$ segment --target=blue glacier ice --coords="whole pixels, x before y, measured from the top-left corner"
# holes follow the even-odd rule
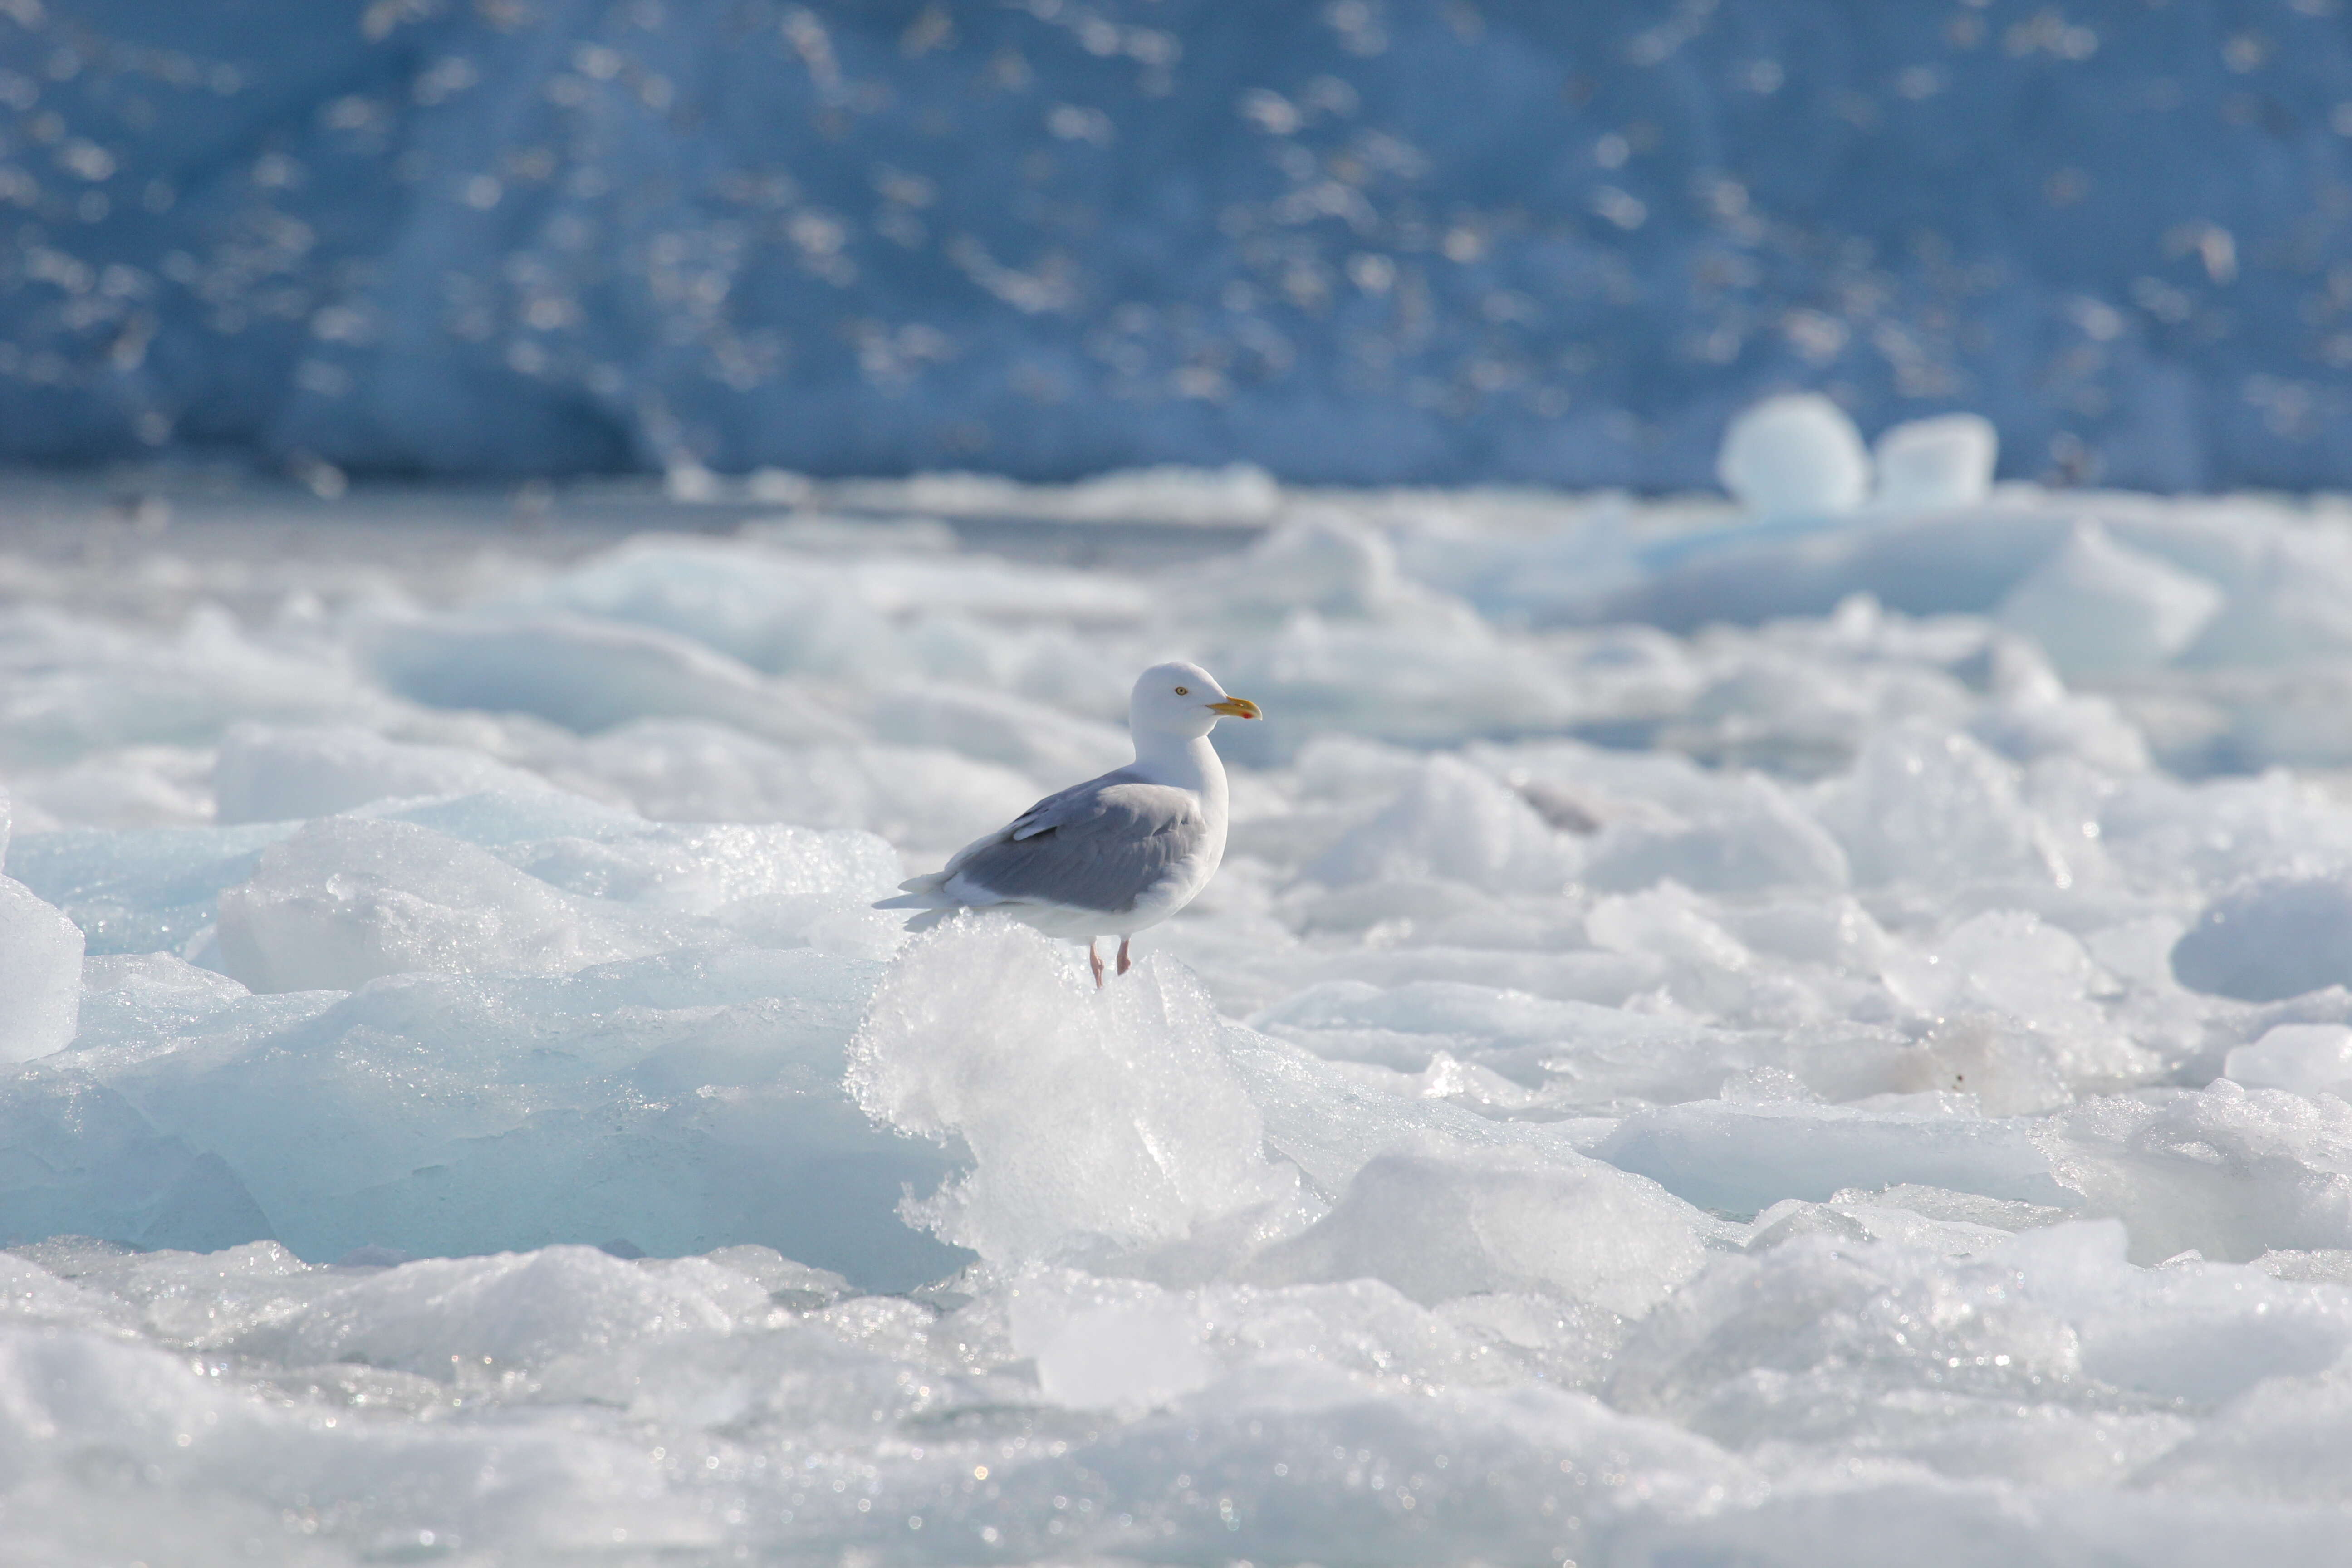
[[[2325,1],[1874,5],[1864,0],[1032,0],[999,6],[707,0],[166,4],[157,0],[16,0],[0,26],[0,456],[53,463],[226,451],[274,466],[451,473],[777,468],[825,474],[967,468],[1046,479],[1157,462],[1254,462],[1293,480],[1703,485],[1729,415],[1768,390],[1825,391],[1874,434],[1905,417],[1968,407],[2000,427],[2007,476],[2182,489],[2342,484],[2352,351],[2352,40]]]

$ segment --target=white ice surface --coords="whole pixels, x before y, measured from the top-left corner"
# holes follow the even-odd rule
[[[1875,498],[1841,443],[1764,456],[1755,509],[1511,493],[1296,492],[1248,476],[1143,475],[1066,491],[950,478],[840,491],[883,520],[809,511],[704,534],[541,535],[267,548],[194,528],[0,556],[0,772],[15,812],[1,910],[0,1162],[0,1560],[42,1563],[1066,1562],[2208,1563],[2351,1562],[2352,1089],[2352,522],[2322,504],[1983,489],[1970,428],[1883,443]],[[1099,994],[1074,949],[984,921],[908,940],[867,905],[907,872],[1110,759],[1132,670],[1169,653],[1199,658],[1270,716],[1219,733],[1234,778],[1232,847],[1217,881]],[[1241,549],[1039,530],[1020,518],[1264,525]],[[918,502],[998,529],[1003,554],[959,546]]]

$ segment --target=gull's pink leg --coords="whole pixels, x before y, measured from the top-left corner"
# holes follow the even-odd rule
[[[1119,948],[1117,960],[1117,973],[1123,975],[1131,968],[1129,949],[1129,943],[1131,938],[1123,937]]]
[[[1097,947],[1095,939],[1089,939],[1089,959],[1094,978],[1098,989],[1105,984],[1105,965]]]

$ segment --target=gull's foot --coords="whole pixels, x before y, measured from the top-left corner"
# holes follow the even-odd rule
[[[1098,989],[1102,987],[1105,982],[1105,965],[1094,942],[1090,940],[1089,946],[1089,960],[1095,982]],[[1124,973],[1124,953],[1122,948],[1122,962],[1121,972]]]
[[[1121,975],[1127,973],[1131,966],[1129,949],[1129,939],[1123,938],[1119,947],[1117,958],[1117,973]]]

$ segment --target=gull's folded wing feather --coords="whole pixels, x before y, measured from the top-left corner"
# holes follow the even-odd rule
[[[1001,833],[969,847],[976,849],[990,842],[1026,839],[1080,819],[1095,810],[1102,793],[1121,784],[1142,784],[1130,768],[1118,770],[1066,788],[1039,800],[1013,821]]]
[[[965,847],[950,863],[941,881],[983,891],[999,900],[1055,904],[1108,912],[1128,910],[1146,892],[1203,847],[1210,827],[1192,793],[1114,773],[1045,798],[1001,833]]]
[[[920,874],[899,883],[900,891],[908,896],[883,900],[872,906],[877,909],[931,909],[961,902],[955,894],[944,889],[977,856],[1015,840],[1024,840],[1052,830],[1092,809],[1092,802],[1104,789],[1132,779],[1131,771],[1122,769],[1069,787],[1037,801],[1005,826],[961,847],[938,871]]]

